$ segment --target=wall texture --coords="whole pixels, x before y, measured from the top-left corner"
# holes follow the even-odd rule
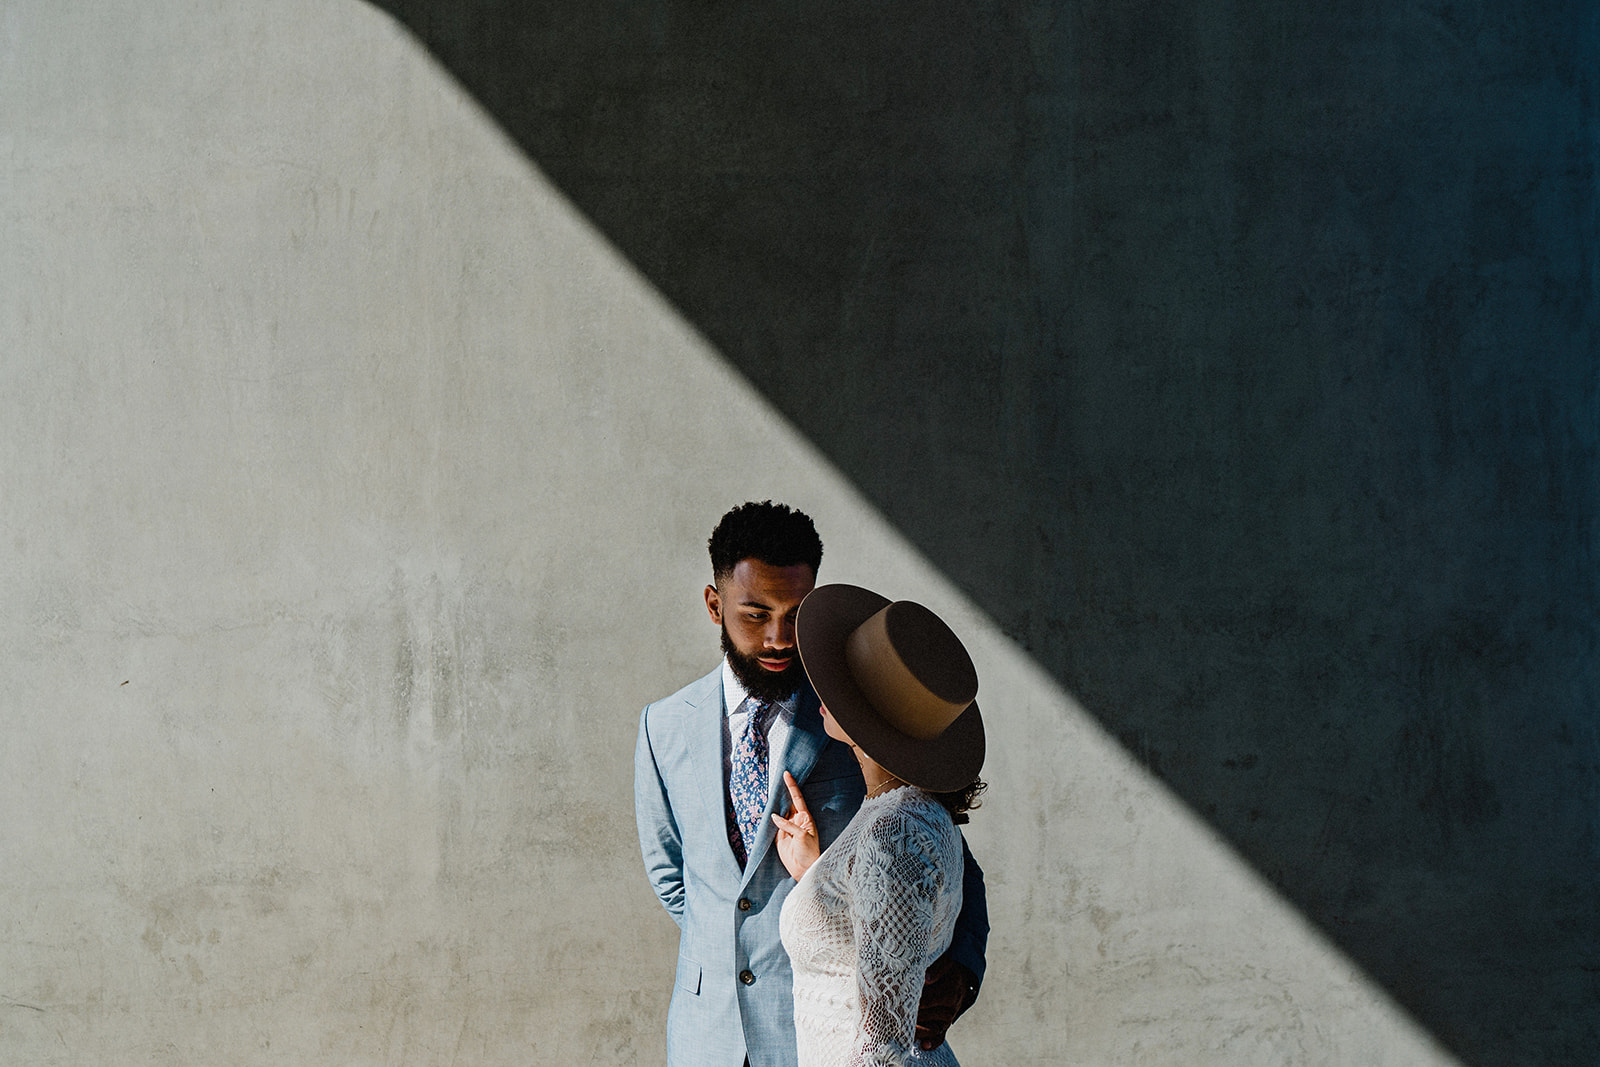
[[[970,836],[989,874],[995,931],[986,996],[952,1036],[967,1063],[1231,1064],[1593,1061],[1596,741],[1592,640],[1594,22],[1576,10],[1411,9],[1194,21],[1172,6],[982,9],[918,20],[839,9],[406,5],[393,14],[352,3],[21,2],[0,7],[0,720],[0,1061],[19,1063],[657,1063],[675,932],[648,894],[633,845],[630,760],[637,709],[715,662],[699,599],[706,532],[729,503],[775,495],[814,513],[829,547],[824,575],[926,600],[972,636],[992,725],[992,793]]]
[[[1597,295],[1600,12],[1575,0],[1352,3],[993,0],[958,5],[754,2],[617,4],[600,18],[548,8],[387,0],[603,231],[883,513],[1115,736],[1459,1055],[1484,1064],[1600,1061],[1600,733],[1596,721]]]

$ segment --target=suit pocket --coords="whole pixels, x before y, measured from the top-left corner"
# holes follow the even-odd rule
[[[686,957],[680,956],[678,963],[676,977],[676,986],[689,994],[698,996],[700,992],[702,969],[698,963]]]

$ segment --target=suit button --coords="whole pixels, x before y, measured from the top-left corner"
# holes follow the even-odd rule
[[[742,911],[749,911],[752,906],[751,901],[747,898],[741,898],[738,902],[738,908]]]
[[[739,977],[740,982],[746,985],[750,985],[754,983],[755,979],[754,973],[747,969],[740,972]]]

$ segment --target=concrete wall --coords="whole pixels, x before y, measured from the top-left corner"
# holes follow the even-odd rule
[[[1346,3],[988,0],[953,5],[766,2],[617,4],[601,18],[566,7],[386,0],[569,196],[866,497],[1098,721],[1458,1055],[1482,1064],[1600,1060],[1600,771],[1595,578],[1600,213],[1596,213],[1600,12],[1577,0]]]
[[[0,1061],[36,1064],[658,1063],[676,932],[648,893],[633,843],[629,765],[638,708],[714,663],[715,633],[703,618],[704,536],[728,504],[773,495],[811,511],[827,542],[826,579],[859,581],[948,611],[975,648],[992,725],[991,795],[969,834],[989,876],[994,936],[985,998],[951,1035],[966,1063],[1417,1064],[1451,1059],[1394,1001],[1417,991],[1365,972],[1287,897],[1239,856],[1232,822],[1161,782],[1155,746],[1118,733],[1115,703],[1080,704],[1058,661],[937,550],[941,528],[970,549],[978,521],[1009,545],[1014,523],[1040,521],[1000,468],[983,482],[947,441],[934,441],[960,485],[1003,489],[938,526],[847,461],[874,448],[891,458],[920,439],[872,384],[863,344],[884,322],[879,302],[755,317],[738,344],[711,343],[729,324],[689,299],[721,288],[811,294],[847,242],[757,233],[720,263],[689,239],[670,274],[588,198],[574,161],[625,191],[627,172],[602,136],[541,157],[517,115],[590,114],[615,137],[617,101],[704,132],[729,129],[685,95],[650,104],[651,69],[696,79],[634,41],[680,39],[665,7],[583,13],[589,40],[607,39],[636,65],[609,68],[580,51],[508,64],[507,42],[553,48],[561,25],[488,26],[414,6],[400,12],[422,39],[364,3],[21,2],[0,7],[0,668],[0,804]],[[1582,905],[1529,899],[1523,930],[1551,906],[1568,939],[1486,960],[1558,964],[1568,992],[1531,1041],[1449,1039],[1469,1058],[1584,1048],[1582,976],[1566,941],[1585,943]],[[764,336],[780,354],[865,321],[819,390],[871,399],[871,412],[827,408],[750,361]],[[1594,738],[1582,644],[1550,727],[1567,721],[1579,795],[1592,799]],[[1500,785],[1503,835],[1547,811],[1571,821],[1578,800]],[[1051,578],[1021,603],[1045,629],[1078,618],[1080,590]],[[1096,661],[1151,679],[1137,614],[1108,615],[1128,654]],[[1326,849],[1361,859],[1352,793],[1333,795]],[[1423,851],[1416,894],[1451,880],[1459,843]],[[725,219],[748,226],[784,199],[780,182]],[[1297,755],[1348,766],[1355,747],[1337,734]],[[1010,92],[963,67],[974,108]],[[842,94],[897,94],[868,64]],[[1055,576],[991,548],[968,563]],[[704,155],[701,188],[747,189]],[[516,83],[534,102],[521,112],[483,87]],[[653,187],[642,169],[627,201],[648,217]],[[930,387],[913,409],[935,420],[950,394]],[[569,77],[586,70],[616,92],[584,95]],[[1005,426],[1035,432],[1049,397]],[[1061,29],[994,23],[1047,44]],[[1252,423],[1243,417],[1211,427],[1226,441]],[[1570,315],[1592,328],[1592,293]]]

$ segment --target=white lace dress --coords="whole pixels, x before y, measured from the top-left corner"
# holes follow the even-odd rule
[[[788,895],[781,912],[779,934],[792,962],[799,1067],[898,1067],[906,1064],[959,1067],[948,1043],[929,1053],[916,1047],[913,1032],[926,969],[949,945],[962,901],[963,853],[959,834],[946,810],[929,794],[913,787],[902,787],[864,801],[858,813]]]

